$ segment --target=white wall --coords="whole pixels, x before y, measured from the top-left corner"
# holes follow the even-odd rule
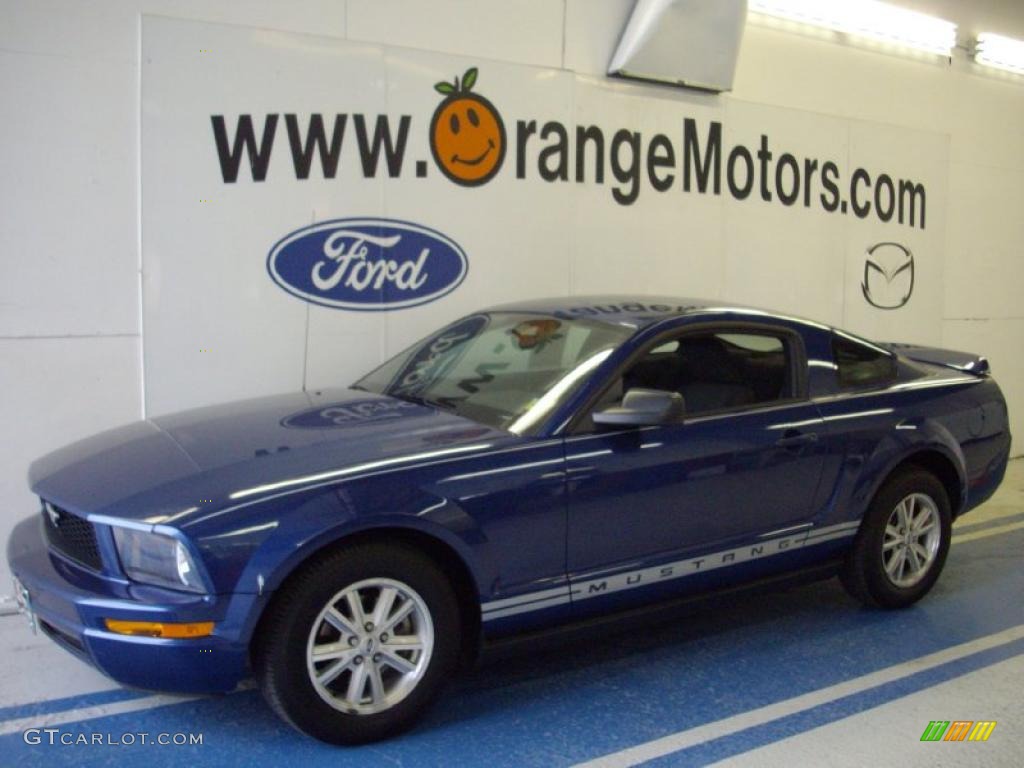
[[[228,23],[569,70],[600,79],[632,3],[628,0],[336,0],[204,2],[200,0],[0,0],[0,89],[5,107],[0,127],[0,420],[0,540],[16,520],[35,511],[37,505],[23,484],[27,463],[35,456],[88,433],[145,415],[144,384],[163,372],[145,369],[143,315],[155,323],[173,323],[152,299],[142,312],[140,160],[140,31],[142,14]],[[734,93],[715,98],[666,89],[637,90],[696,105],[715,103],[738,110],[751,103],[942,134],[948,138],[948,202],[946,206],[941,340],[945,345],[988,353],[1010,403],[1014,432],[1024,435],[1024,314],[1018,299],[1024,284],[1018,264],[1024,229],[1024,78],[1002,78],[980,72],[960,54],[950,67],[750,26],[743,41]],[[1024,37],[1024,8],[994,0],[972,3],[918,0],[916,8],[938,7],[969,32],[992,22],[994,30]],[[738,254],[729,268],[720,295],[741,290],[748,275]],[[317,381],[350,372],[328,358],[305,361]],[[310,334],[337,338],[336,323],[320,323],[312,312]],[[904,336],[896,325],[875,335],[886,339]],[[215,388],[206,397],[220,399],[231,395]],[[400,338],[423,329],[399,327]]]

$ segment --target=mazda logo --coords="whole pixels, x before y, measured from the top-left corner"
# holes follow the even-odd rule
[[[893,242],[880,242],[868,248],[866,253],[862,283],[863,294],[868,303],[877,308],[887,310],[899,309],[908,303],[913,291],[915,279],[915,267],[913,253],[903,245]]]

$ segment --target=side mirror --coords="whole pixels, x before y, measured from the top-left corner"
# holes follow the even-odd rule
[[[613,426],[651,426],[679,422],[684,414],[684,399],[679,393],[661,390],[635,388],[627,391],[620,406],[615,406],[594,413],[592,418],[595,424]]]

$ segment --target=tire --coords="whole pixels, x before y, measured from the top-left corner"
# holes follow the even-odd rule
[[[306,565],[278,591],[256,631],[253,649],[254,673],[266,699],[277,714],[300,731],[331,744],[360,744],[392,736],[412,726],[458,668],[462,638],[459,606],[450,582],[429,557],[409,546],[378,543],[360,543],[337,548]],[[378,618],[386,615],[383,627]]]
[[[871,502],[851,550],[847,556],[840,574],[841,582],[850,594],[867,606],[891,609],[907,607],[921,599],[933,587],[941,572],[949,549],[951,534],[951,517],[950,504],[943,484],[928,471],[914,467],[899,471],[887,480]]]

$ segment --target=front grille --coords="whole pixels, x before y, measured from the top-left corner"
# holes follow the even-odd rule
[[[65,556],[91,569],[101,570],[102,562],[97,543],[94,526],[86,520],[48,502],[44,502],[43,515],[43,525],[49,545]]]

